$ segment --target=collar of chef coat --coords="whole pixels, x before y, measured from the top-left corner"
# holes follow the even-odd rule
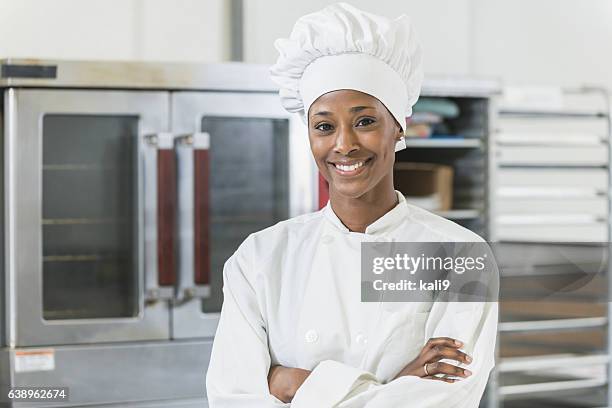
[[[407,215],[409,210],[404,195],[395,189],[395,192],[399,200],[397,205],[371,224],[366,227],[365,234],[368,235],[378,235],[388,233],[397,228]],[[347,233],[356,233],[351,231],[345,226],[332,209],[330,200],[324,209],[325,218],[329,221],[337,228],[341,231]]]

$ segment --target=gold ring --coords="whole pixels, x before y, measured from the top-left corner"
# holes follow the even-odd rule
[[[423,368],[424,368],[424,370],[426,374],[426,376],[430,376],[430,374],[428,372],[427,367],[427,363],[426,363]]]

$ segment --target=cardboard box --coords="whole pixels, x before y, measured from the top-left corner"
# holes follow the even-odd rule
[[[452,209],[453,183],[453,171],[451,166],[429,163],[396,162],[394,168],[394,180],[395,188],[405,195],[409,203],[416,205],[431,211],[446,211]]]

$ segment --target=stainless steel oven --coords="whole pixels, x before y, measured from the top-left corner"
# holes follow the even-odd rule
[[[163,400],[165,406],[201,406],[205,405],[205,372],[222,300],[222,264],[249,234],[287,218],[318,209],[318,178],[302,122],[282,110],[274,86],[269,82],[265,67],[237,64],[205,65],[100,63],[4,60],[1,64],[3,176],[3,251],[0,358],[0,406],[9,386],[70,386],[70,401],[57,405],[112,404],[123,406],[153,406]]]

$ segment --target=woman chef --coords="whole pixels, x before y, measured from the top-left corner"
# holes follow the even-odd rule
[[[492,302],[463,302],[361,303],[360,242],[483,242],[477,235],[451,222],[407,203],[393,185],[394,150],[402,147],[405,122],[419,96],[422,79],[421,52],[407,16],[391,20],[339,3],[298,19],[290,38],[275,42],[281,56],[271,70],[272,78],[279,84],[282,103],[288,111],[302,113],[307,124],[311,149],[320,172],[329,183],[330,201],[323,210],[284,221],[248,237],[224,266],[224,300],[207,375],[207,392],[210,408],[231,407],[355,408],[360,407],[477,407],[493,366],[498,306]]]

